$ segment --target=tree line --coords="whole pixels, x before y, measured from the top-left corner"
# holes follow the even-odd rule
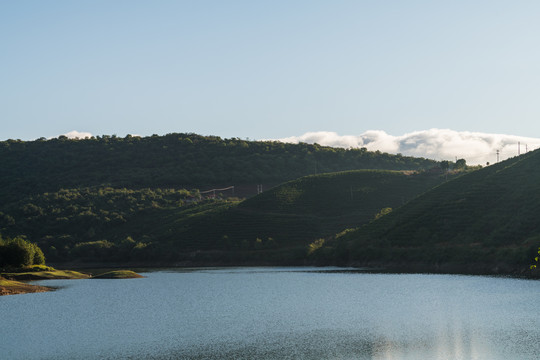
[[[69,139],[64,136],[48,140],[43,138],[34,141],[8,140],[0,142],[0,199],[5,202],[19,199],[23,195],[57,191],[63,188],[106,186],[134,188],[200,188],[217,185],[268,183],[279,183],[312,174],[359,169],[415,170],[437,167],[438,163],[433,160],[369,151],[365,148],[346,149],[307,144],[290,144],[274,141],[250,141],[237,138],[223,139],[219,137],[180,133],[173,133],[162,136],[155,135],[147,137],[128,136],[120,137],[104,135],[80,140]]]

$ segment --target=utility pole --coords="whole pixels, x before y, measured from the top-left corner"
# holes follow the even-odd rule
[[[520,142],[518,142],[518,157],[520,154]]]
[[[499,150],[496,150],[497,160],[497,164],[499,161]]]

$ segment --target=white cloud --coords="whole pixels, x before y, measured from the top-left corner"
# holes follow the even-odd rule
[[[70,139],[81,139],[88,138],[92,137],[92,134],[87,132],[83,132],[75,131],[76,130],[63,134],[61,135],[63,135]]]
[[[529,151],[540,147],[540,138],[533,138],[510,135],[472,132],[460,132],[447,129],[430,129],[408,133],[400,136],[390,135],[380,130],[373,130],[367,131],[360,135],[339,135],[334,132],[309,132],[303,135],[290,137],[276,140],[284,142],[295,143],[301,142],[308,143],[316,143],[327,146],[350,148],[364,147],[371,151],[379,151],[441,160],[453,160],[457,157],[466,159],[468,164],[483,164],[487,162],[494,163],[497,159],[496,151],[499,150],[500,154],[499,159],[502,160],[518,155],[518,142],[521,142],[521,154],[525,153],[527,147]]]

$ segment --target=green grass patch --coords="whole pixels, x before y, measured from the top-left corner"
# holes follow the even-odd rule
[[[36,271],[18,272],[4,273],[0,274],[2,276],[8,279],[15,280],[37,280],[60,279],[83,279],[90,278],[90,275],[74,271],[68,270],[57,270],[52,268],[52,271]]]
[[[52,289],[47,287],[32,285],[12,280],[5,279],[0,276],[0,296],[6,295],[10,295],[30,293],[50,291]]]

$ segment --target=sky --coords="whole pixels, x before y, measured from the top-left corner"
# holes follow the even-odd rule
[[[0,0],[0,140],[48,138],[72,132],[95,135],[145,135],[185,132],[255,140],[270,139],[308,142],[313,134],[338,140],[324,144],[339,146],[349,137],[360,139],[359,146],[376,133],[380,141],[368,141],[369,149],[380,143],[381,150],[450,160],[458,155],[479,163],[493,160],[495,151],[509,145],[505,153],[517,152],[517,140],[527,143],[530,148],[540,147],[540,2],[534,0],[420,1],[365,0],[177,1],[102,0],[84,1]]]

